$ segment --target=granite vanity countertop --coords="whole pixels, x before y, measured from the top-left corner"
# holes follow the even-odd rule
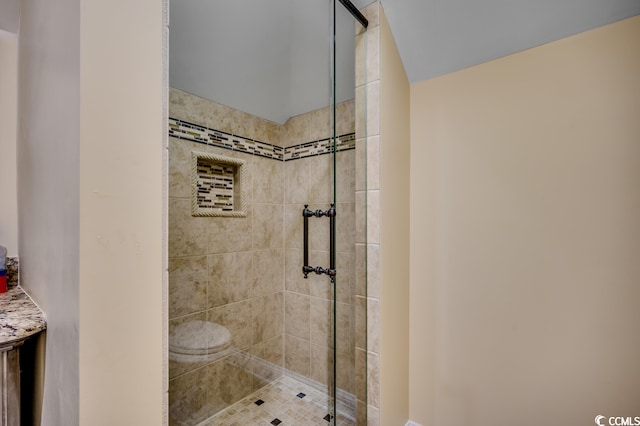
[[[44,314],[25,292],[19,287],[13,287],[4,293],[0,293],[0,349],[19,343],[31,336],[46,329],[46,322]]]

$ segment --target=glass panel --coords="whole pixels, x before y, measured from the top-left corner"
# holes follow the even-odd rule
[[[360,32],[364,30],[346,8],[336,1],[335,26],[335,49],[333,55],[335,62],[333,117],[334,147],[334,178],[333,197],[337,212],[335,246],[337,271],[333,294],[333,323],[335,420],[333,424],[356,424],[356,399],[357,388],[356,379],[357,355],[360,354],[360,364],[366,359],[365,352],[356,350],[357,325],[366,327],[366,323],[356,322],[356,305],[358,301],[366,301],[364,297],[357,298],[356,279],[356,159],[357,153],[355,115],[356,111],[356,93],[355,89],[356,77],[356,56],[355,51],[356,31]],[[366,371],[362,370],[360,377],[359,390],[366,389]],[[358,424],[366,424],[366,409],[360,416]]]
[[[356,362],[356,318],[355,169],[356,165],[354,44],[356,23],[349,13],[335,0],[246,0],[175,0],[171,2],[170,60],[169,247],[169,423],[178,425],[255,424],[313,424],[325,418],[333,424],[355,424]],[[327,274],[311,272],[305,280],[302,271],[304,248],[302,211],[306,206],[316,214],[309,218],[308,265],[330,270],[332,244],[336,254],[337,277],[334,283]],[[232,165],[234,170],[215,174],[199,168],[197,158],[217,166]],[[330,220],[326,214],[332,204],[336,204],[336,231],[330,236]],[[233,210],[209,213],[219,206]]]

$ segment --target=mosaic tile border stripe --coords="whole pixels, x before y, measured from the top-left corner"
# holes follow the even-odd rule
[[[284,148],[267,143],[240,136],[195,124],[173,118],[169,118],[169,136],[198,143],[251,154],[282,161],[283,160]]]
[[[333,153],[334,152],[332,138],[326,138],[316,141],[308,142],[285,148],[284,160],[286,161],[315,156]],[[355,149],[356,143],[355,132],[343,135],[337,136],[336,151],[338,152]]]
[[[321,155],[333,153],[332,137],[304,143],[284,148],[267,143],[191,123],[173,118],[169,118],[169,136],[189,141],[264,157],[282,161],[287,161]],[[337,136],[336,150],[337,152],[355,149],[356,145],[355,132]]]

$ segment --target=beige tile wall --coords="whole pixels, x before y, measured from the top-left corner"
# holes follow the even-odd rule
[[[355,217],[356,265],[355,303],[356,309],[356,388],[356,413],[358,425],[372,425],[376,426],[380,424],[380,245],[380,139],[379,116],[380,60],[380,37],[379,2],[375,1],[361,11],[370,22],[366,31],[356,24],[357,33],[356,38],[356,154],[355,201],[357,213]]]
[[[356,347],[357,375],[366,375],[367,381],[358,381],[357,398],[358,424],[378,425],[405,424],[408,418],[409,286],[409,228],[409,85],[380,1],[375,1],[363,11],[369,22],[368,30],[356,35],[356,141],[358,147],[365,145],[365,150],[358,150],[356,170],[356,249],[358,267],[356,312],[357,329],[366,331],[365,336],[358,336]]]
[[[326,385],[333,383],[333,309],[336,309],[337,386],[350,394],[355,394],[355,179],[355,164],[356,150],[337,152],[336,161],[336,213],[336,267],[338,271],[335,287],[337,303],[333,302],[333,286],[325,275],[319,276],[311,273],[307,279],[302,278],[301,269],[303,257],[302,219],[301,214],[304,205],[308,204],[311,210],[327,210],[333,198],[333,157],[329,155],[292,160],[285,163],[285,251],[285,368]],[[285,124],[286,146],[295,145],[312,140],[330,137],[330,116],[328,108],[293,117]],[[329,219],[311,217],[309,221],[310,266],[329,267]],[[348,101],[337,106],[337,135],[353,133],[355,129],[355,101]]]
[[[333,197],[333,156],[326,155],[283,162],[172,138],[170,142],[169,215],[169,305],[170,329],[183,322],[197,319],[213,321],[224,325],[231,331],[235,353],[212,363],[181,363],[170,361],[170,416],[173,424],[188,424],[207,417],[238,400],[280,373],[278,369],[265,369],[265,364],[254,360],[261,359],[324,384],[331,384],[333,373],[332,285],[327,277],[313,274],[303,280],[301,269],[303,259],[301,210],[306,203],[310,208],[326,210]],[[336,194],[337,258],[337,351],[338,387],[354,395],[356,391],[355,357],[356,335],[356,280],[355,219],[356,150],[337,153],[336,164],[338,169]],[[170,116],[176,118],[282,146],[288,146],[329,137],[330,116],[327,109],[292,117],[283,127],[175,89],[170,90]],[[204,151],[246,160],[251,190],[247,218],[192,217],[190,211],[191,150]],[[310,218],[310,263],[315,266],[329,267],[329,219]],[[338,135],[354,132],[355,104],[351,101],[338,105]],[[359,381],[367,383],[361,374]]]
[[[178,139],[170,137],[169,218],[169,329],[187,321],[206,320],[222,324],[231,331],[233,351],[217,361],[184,363],[170,360],[169,371],[170,424],[194,424],[235,402],[280,375],[284,361],[284,217],[283,213],[284,191],[284,166],[282,162]],[[247,218],[211,217],[191,217],[191,153],[192,149],[246,160],[250,189]],[[274,144],[280,143],[281,126],[177,90],[171,89],[170,94],[170,116]]]

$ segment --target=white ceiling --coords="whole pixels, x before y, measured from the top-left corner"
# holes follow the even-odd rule
[[[284,123],[289,117],[326,106],[332,94],[330,75],[331,8],[329,0],[172,0],[170,12],[170,86],[177,88],[279,123]],[[354,98],[354,19],[340,4],[337,13],[337,102]]]
[[[290,117],[328,104],[330,87],[329,78],[329,0],[242,0],[171,0],[170,85],[280,123]],[[640,14],[640,0],[382,0],[395,39],[410,82],[417,82],[497,58],[635,15]],[[353,98],[353,20],[339,4],[339,28],[337,69],[338,101]],[[354,4],[361,9],[372,0],[354,0]]]
[[[484,62],[585,31],[629,17],[640,14],[640,0],[435,0],[383,0],[384,8],[409,79],[413,83]],[[629,43],[636,43],[640,46],[640,40],[629,40]]]
[[[170,85],[280,123],[292,116],[327,105],[331,95],[329,50],[330,38],[330,0],[170,0]],[[640,14],[640,0],[382,0],[395,39],[409,79],[413,83],[494,59],[632,16]],[[354,98],[353,20],[338,2],[337,101]],[[20,0],[0,0],[0,30],[18,32]],[[360,9],[372,0],[352,0]],[[639,45],[640,40],[628,40]]]
[[[17,33],[18,29],[20,6],[20,0],[0,0],[0,30],[1,30],[13,33]]]

